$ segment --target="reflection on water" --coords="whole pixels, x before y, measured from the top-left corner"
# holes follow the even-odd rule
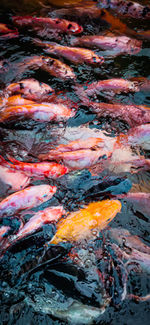
[[[41,198],[42,204],[25,213],[1,217],[0,222],[0,242],[1,260],[0,295],[1,299],[0,316],[0,323],[12,325],[29,324],[129,324],[134,321],[140,325],[149,323],[150,264],[149,193],[150,188],[149,119],[150,100],[149,73],[150,62],[149,43],[149,21],[122,17],[111,10],[100,9],[94,2],[88,1],[84,2],[69,0],[56,2],[52,0],[43,2],[35,1],[25,2],[25,9],[17,0],[17,11],[15,3],[3,1],[0,13],[0,23],[8,25],[10,35],[1,34],[0,63],[0,120],[0,153],[9,163],[4,162],[0,157],[0,196],[1,200],[27,186],[45,184],[58,187],[54,196],[48,201]],[[106,36],[106,32],[109,38],[113,34],[118,37],[123,35],[137,39],[143,48],[135,53],[118,52],[113,46],[109,51],[95,46],[82,46],[105,58],[102,65],[81,63],[75,64],[69,54],[48,53],[43,44],[39,48],[37,38],[44,42],[53,42],[68,47],[77,41],[77,37],[99,35]],[[65,216],[58,224],[49,222],[46,216],[41,222],[36,232],[31,228],[26,237],[17,240],[17,234],[32,217],[35,213],[51,206],[61,206],[66,210]],[[29,13],[35,16],[50,17],[74,21],[77,25],[71,24],[71,28],[78,25],[83,27],[83,33],[76,34],[70,29],[66,32],[50,27],[47,22],[39,22],[35,20],[24,26],[15,25],[12,16]],[[69,172],[61,176],[49,178],[46,173],[40,178],[32,169],[27,174],[28,165],[21,166],[18,162],[11,161],[11,156],[26,163],[35,163],[41,159],[48,159],[67,166]],[[45,110],[36,115],[36,111],[19,115],[20,100],[19,93],[27,100],[38,100],[38,104],[47,102],[57,104],[55,112],[49,123]],[[116,202],[121,201],[122,209],[110,206],[110,211],[106,210],[106,201],[90,205],[91,203],[110,199]],[[35,85],[31,80],[32,90],[28,91],[28,85],[18,81],[33,78],[41,82]],[[118,78],[127,79],[129,84],[118,84]],[[109,86],[97,82],[113,79]],[[132,105],[132,113],[127,115],[128,105]],[[70,119],[64,107],[72,110]],[[53,65],[56,60],[61,60],[60,65]],[[13,164],[18,168],[17,174],[12,168]],[[73,9],[67,5],[78,3]],[[107,105],[107,111],[98,104]],[[59,105],[63,105],[63,111],[58,111]],[[42,88],[42,82],[50,86]],[[12,103],[17,106],[11,112]],[[134,105],[143,105],[138,115],[139,107]],[[105,216],[107,223],[101,224]],[[60,114],[64,114],[63,118],[59,119]],[[16,96],[9,100],[8,96]],[[51,55],[51,61],[46,60]],[[35,107],[35,102],[29,103]],[[146,4],[146,0],[139,3]]]

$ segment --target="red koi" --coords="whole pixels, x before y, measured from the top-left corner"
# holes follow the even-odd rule
[[[42,82],[40,82],[35,79],[31,79],[33,78],[29,79],[25,79],[20,81],[16,83],[13,83],[9,85],[5,88],[5,93],[10,95],[17,94],[22,94],[24,98],[26,98],[30,100],[35,100],[35,101],[42,98],[43,100],[47,94],[48,95],[50,96],[54,94],[54,90],[48,85]]]
[[[30,209],[43,203],[49,200],[55,193],[57,189],[55,186],[45,185],[38,185],[36,186],[32,186],[25,189],[12,194],[0,202],[0,217],[13,215],[24,209]]]
[[[35,44],[39,46],[46,47],[46,52],[57,56],[62,57],[76,64],[81,64],[83,63],[95,65],[97,64],[101,64],[104,62],[104,58],[97,55],[92,51],[82,48],[73,47],[63,46],[56,43],[48,43],[42,42],[39,40],[35,39],[33,42]]]
[[[122,1],[118,0],[102,0],[98,1],[99,5],[105,8],[109,8],[114,10],[118,12],[120,14],[124,16],[126,16],[138,19],[149,19],[150,17],[150,6],[144,6],[136,2],[129,1],[123,0]]]
[[[41,104],[36,103],[36,104],[29,105],[13,106],[7,106],[3,108],[0,112],[0,122],[5,122],[9,120],[15,120],[20,117],[30,118],[36,121],[44,122],[55,121],[65,121],[71,117],[75,116],[75,111],[72,110],[68,108],[64,105],[58,104],[49,103]]]
[[[133,105],[119,104],[115,103],[113,104],[103,103],[91,102],[87,105],[92,111],[92,112],[96,113],[98,118],[102,116],[104,117],[109,116],[113,118],[118,118],[122,120],[124,120],[132,127],[143,124],[150,123],[150,107],[145,106],[141,105]]]
[[[40,162],[35,163],[31,163],[23,162],[17,160],[12,157],[9,156],[9,160],[14,164],[11,164],[8,162],[3,159],[5,158],[0,157],[0,159],[4,165],[8,165],[12,170],[18,170],[25,173],[27,175],[31,177],[37,176],[53,178],[54,179],[59,177],[67,173],[68,171],[67,167],[63,166],[63,165],[52,162],[53,163],[48,162],[44,162],[40,163]]]
[[[13,16],[12,19],[14,23],[18,26],[23,27],[29,26],[34,27],[39,26],[43,28],[44,27],[46,27],[50,29],[54,29],[64,33],[75,34],[81,33],[83,30],[84,29],[75,22],[73,22],[63,19],[46,17],[42,17],[22,16]]]
[[[132,54],[136,54],[140,51],[142,46],[142,42],[138,40],[129,38],[130,37],[124,36],[114,36],[116,35],[108,36],[95,35],[92,35],[88,36],[84,36],[80,38],[78,38],[72,39],[71,45],[79,46],[92,47],[97,47],[104,50],[114,50],[115,52],[119,52],[119,54],[124,53]]]

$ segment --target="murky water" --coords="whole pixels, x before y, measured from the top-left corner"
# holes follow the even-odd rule
[[[130,324],[134,322],[138,325],[149,324],[150,310],[149,300],[140,302],[130,299],[123,299],[124,287],[127,280],[127,293],[139,296],[147,296],[150,292],[150,262],[145,259],[140,269],[136,264],[126,279],[125,265],[113,246],[116,242],[114,238],[109,238],[107,230],[103,230],[99,237],[83,243],[75,247],[78,257],[75,261],[68,258],[70,243],[60,244],[44,253],[44,245],[52,238],[56,231],[56,225],[46,224],[35,233],[19,241],[8,250],[0,260],[0,295],[1,299],[0,314],[0,321],[1,325],[64,324]],[[4,88],[9,84],[27,78],[34,78],[51,86],[56,92],[60,99],[62,90],[69,99],[79,106],[76,115],[64,123],[38,123],[32,120],[22,119],[0,125],[0,154],[6,158],[8,154],[27,162],[34,162],[39,155],[60,144],[80,138],[82,133],[101,131],[107,136],[109,142],[121,133],[126,134],[130,128],[127,122],[122,119],[112,118],[111,116],[99,118],[80,99],[75,91],[75,82],[78,86],[96,81],[113,78],[120,78],[145,77],[150,79],[150,53],[148,40],[143,40],[142,50],[137,55],[121,55],[115,56],[110,52],[101,51],[95,48],[94,50],[97,55],[104,55],[105,63],[95,67],[86,64],[76,65],[64,59],[63,62],[68,64],[76,74],[76,81],[63,81],[45,72],[41,69],[26,69],[22,72],[18,67],[18,63],[34,55],[39,56],[48,56],[43,48],[35,46],[32,41],[37,35],[33,30],[25,28],[19,30],[19,38],[1,39],[0,56],[0,61],[2,65],[0,69],[0,79],[1,95]],[[35,211],[41,210],[47,207],[62,204],[67,211],[75,211],[92,202],[104,199],[115,198],[129,191],[148,193],[150,188],[150,174],[149,169],[139,168],[132,168],[123,164],[108,166],[106,161],[105,169],[93,172],[89,168],[73,170],[68,174],[54,180],[50,179],[40,180],[32,178],[30,184],[35,185],[43,184],[56,185],[58,189],[53,198],[33,210]],[[150,246],[149,206],[139,201],[134,202],[121,199],[122,209],[111,222],[108,229],[117,228],[119,233],[122,228],[127,229],[132,235],[136,235],[145,245]],[[98,34],[109,29],[110,24],[104,19],[74,16],[72,13],[64,15],[65,19],[72,20],[82,25],[84,31],[82,35],[93,35]],[[150,94],[146,90],[133,93],[122,93],[115,96],[117,103],[133,104],[150,106]],[[0,225],[11,227],[7,235],[16,234],[20,226],[20,220],[16,217],[0,219]],[[149,22],[123,17],[122,21],[132,30],[137,31],[140,22],[143,30],[149,30]],[[13,30],[12,15],[18,13],[14,10],[0,9],[0,22],[8,24]],[[49,41],[56,41],[62,45],[69,45],[73,36],[63,34],[51,37]],[[57,15],[55,7],[48,8],[42,7],[32,14],[52,17]],[[98,102],[110,103],[114,100],[109,93],[101,93],[93,98]],[[11,193],[11,188],[0,179],[0,198],[4,198]],[[148,148],[132,146],[132,151],[139,154],[148,159],[150,155]],[[130,256],[132,249],[128,243],[121,248]],[[98,266],[104,276],[103,281],[98,276],[95,270]],[[29,219],[31,215],[25,214],[25,222]],[[46,41],[48,37],[44,35],[42,39]],[[19,14],[23,15],[25,11],[21,10]],[[38,268],[42,257],[42,265]],[[108,296],[113,298],[109,301]]]

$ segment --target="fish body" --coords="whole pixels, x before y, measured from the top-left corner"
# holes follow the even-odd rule
[[[93,47],[91,48],[96,47],[105,50],[113,50],[116,52],[118,51],[121,55],[121,53],[136,54],[141,50],[142,43],[140,40],[132,39],[126,36],[109,36],[95,35],[92,35],[88,36],[84,36],[80,38],[76,38],[72,40],[72,45],[78,46]]]
[[[61,144],[53,150],[50,150],[47,154],[43,155],[39,155],[39,158],[43,160],[43,158],[45,159],[50,157],[58,153],[59,154],[64,152],[75,151],[83,149],[88,149],[93,148],[100,147],[103,141],[103,139],[98,138],[94,137],[90,137],[86,140],[78,139],[79,140],[72,141],[67,144]]]
[[[135,92],[139,91],[139,87],[132,81],[120,78],[113,78],[115,79],[101,80],[97,82],[94,82],[88,85],[76,88],[76,91],[79,97],[83,98],[83,100],[85,100],[85,96],[91,96],[100,92],[103,91],[114,92],[112,93],[117,94],[123,92],[127,93],[128,92]]]
[[[146,192],[131,192],[126,195],[122,195],[118,196],[119,199],[123,199],[123,200],[128,202],[132,204],[134,207],[134,209],[139,211],[146,216],[150,216],[150,194]],[[150,163],[149,166],[150,168]]]
[[[64,33],[75,34],[81,33],[83,30],[84,29],[75,22],[73,22],[63,19],[56,18],[44,17],[22,16],[13,16],[12,19],[14,23],[18,26],[22,27],[29,26],[33,27],[38,26],[45,27],[59,31]]]
[[[4,97],[0,98],[0,107],[4,108],[2,107],[6,106],[15,106],[22,105],[35,104],[35,102],[24,98],[20,95],[13,95],[15,96],[11,96],[7,98],[8,97]]]
[[[50,57],[38,56],[32,56],[27,58],[26,58],[21,62],[18,63],[16,67],[16,68],[20,74],[25,72],[27,70],[36,70],[40,68],[41,69],[45,71],[51,75],[60,79],[65,80],[72,79],[76,79],[76,77],[74,73],[72,68],[67,65],[59,60]]]
[[[57,223],[57,229],[56,233],[50,242],[50,244],[57,244],[62,241],[77,242],[92,237],[92,232],[95,228],[99,231],[105,228],[110,221],[115,217],[117,213],[121,211],[121,205],[120,201],[116,200],[106,200],[102,201],[96,202],[91,203],[85,208],[75,212],[70,213],[67,218],[62,220]]]
[[[17,234],[11,237],[10,242],[15,242],[31,234],[40,228],[45,224],[53,222],[57,222],[62,216],[65,212],[63,208],[63,206],[56,206],[52,207],[49,207],[43,210],[39,211],[32,216],[29,221],[25,224],[23,228],[21,228]]]
[[[9,162],[4,161],[4,164],[8,164],[11,170],[12,167],[12,170],[18,170],[25,173],[27,175],[31,177],[37,176],[41,177],[39,176],[54,178],[54,179],[63,175],[67,173],[68,171],[67,167],[63,166],[63,165],[52,162],[32,163],[28,163],[19,161],[11,157],[9,157],[11,162],[14,164],[7,163]]]
[[[55,193],[57,189],[55,186],[43,185],[39,185],[35,186],[32,186],[25,189],[12,194],[0,202],[0,217],[5,216],[13,215],[22,210],[26,209],[30,209],[39,205],[45,202],[50,199]]]
[[[104,62],[104,58],[97,55],[92,51],[87,49],[82,48],[74,47],[63,46],[56,43],[44,43],[38,40],[34,40],[34,42],[36,45],[45,46],[46,48],[46,52],[57,56],[62,57],[76,64],[83,64],[83,63],[95,65],[96,64],[101,64]]]
[[[6,184],[9,188],[11,192],[17,191],[23,189],[27,186],[29,185],[30,181],[30,177],[29,177],[24,173],[19,171],[9,170],[11,169],[5,166],[0,165],[0,179],[2,182],[2,183]]]
[[[0,112],[0,122],[4,122],[10,120],[15,120],[20,117],[30,118],[36,121],[44,122],[55,121],[65,121],[71,117],[75,115],[75,111],[72,110],[68,108],[64,105],[58,104],[49,103],[41,104],[36,103],[36,104],[13,106],[7,106],[3,108]]]
[[[118,144],[128,145],[135,146],[141,146],[143,149],[148,150],[150,149],[150,124],[143,124],[145,125],[140,125],[136,127],[130,129],[126,135],[120,134],[118,137]]]
[[[118,118],[122,120],[124,120],[131,126],[129,127],[133,127],[137,125],[145,124],[150,122],[150,107],[145,106],[141,105],[130,105],[114,103],[113,104],[105,103],[99,102],[101,103],[93,102],[89,102],[88,107],[91,108],[92,112],[96,113],[98,118],[102,116],[104,117],[109,116],[113,118]]]
[[[12,32],[14,32],[14,31],[8,28],[6,24],[0,23],[0,33],[5,34]]]
[[[54,94],[54,90],[48,85],[35,79],[31,79],[33,78],[29,79],[25,79],[20,81],[16,83],[13,83],[9,85],[5,88],[5,93],[9,95],[9,96],[15,94],[22,94],[24,98],[31,100],[35,100],[35,101],[42,98],[45,99],[43,98],[47,95],[51,96],[50,95]]]
[[[136,2],[129,1],[123,0],[124,1],[114,0],[109,0],[111,1],[105,0],[99,0],[98,2],[100,5],[101,6],[105,8],[109,8],[114,10],[120,14],[124,16],[140,19],[149,19],[150,17],[150,6],[144,6]]]
[[[75,170],[76,169],[80,169],[87,168],[95,164],[96,164],[100,157],[101,157],[105,154],[104,153],[103,149],[94,150],[90,149],[80,149],[80,150],[64,152],[59,152],[53,153],[53,155],[49,154],[47,159],[52,160],[63,160],[63,163],[68,167]]]

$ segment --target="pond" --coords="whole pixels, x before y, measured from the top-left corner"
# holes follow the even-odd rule
[[[148,1],[138,1],[137,10],[130,10],[131,4],[126,7],[123,0],[121,7],[114,1],[60,1],[34,2],[14,3],[2,1],[0,11],[0,208],[0,325],[77,324],[129,325],[134,322],[138,325],[149,325],[150,309],[150,193],[150,49],[149,10]]]

